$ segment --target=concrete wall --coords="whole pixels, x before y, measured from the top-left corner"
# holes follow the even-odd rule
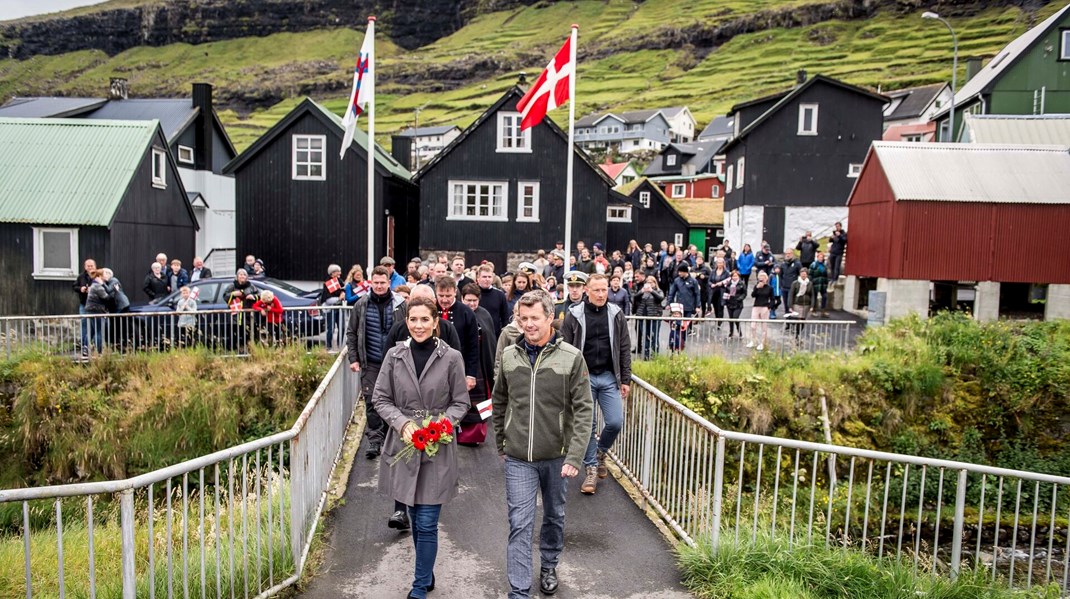
[[[725,213],[724,220],[725,238],[729,240],[733,248],[741,250],[744,243],[750,243],[755,254],[760,251],[760,244],[764,236],[763,222],[764,218],[764,208],[760,206],[743,206]],[[771,248],[774,253],[780,253],[783,249]]]
[[[844,228],[849,231],[848,222],[848,209],[846,205],[831,207],[826,206],[816,207],[785,207],[785,229],[784,234],[785,246],[794,248],[806,231],[812,231],[814,238],[821,238],[831,235],[835,222],[844,222]],[[774,253],[781,253],[786,248],[773,248]]]
[[[928,319],[928,314],[930,291],[930,281],[890,279],[880,278],[877,284],[877,290],[887,292],[886,303],[885,322],[911,314],[917,314],[923,319]]]
[[[977,283],[975,288],[974,311],[974,318],[980,322],[992,322],[999,319],[1000,287],[1000,283],[987,281]]]
[[[1052,284],[1048,286],[1045,308],[1045,320],[1066,319],[1070,319],[1070,285],[1062,284]]]

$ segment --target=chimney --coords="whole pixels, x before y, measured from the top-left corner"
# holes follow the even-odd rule
[[[970,80],[979,73],[982,67],[982,59],[979,57],[968,57],[966,63],[966,81]]]
[[[212,85],[207,83],[194,83],[192,87],[192,105],[199,110],[195,128],[194,168],[198,170],[213,170],[213,118]]]
[[[129,86],[127,78],[111,77],[109,85],[109,91],[108,96],[109,100],[124,100],[128,99]]]
[[[526,86],[527,76],[525,72],[521,72],[520,74],[519,72],[517,84],[519,86]]]
[[[406,169],[412,171],[414,162],[413,154],[415,143],[415,132],[413,136],[397,135],[392,135],[391,153],[392,157],[400,163]]]
[[[805,69],[801,69],[797,71],[796,80],[796,85],[801,85],[805,83],[807,79],[807,73]]]

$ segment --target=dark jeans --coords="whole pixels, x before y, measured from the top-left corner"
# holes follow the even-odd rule
[[[361,365],[361,389],[366,405],[366,415],[367,419],[365,433],[369,446],[373,444],[381,446],[386,434],[387,425],[375,410],[371,400],[376,381],[380,370],[381,364],[366,363]]]
[[[842,258],[843,258],[842,254],[829,254],[829,270],[830,268],[829,276],[830,284],[834,285],[837,281],[841,273]]]
[[[416,505],[408,508],[412,529],[412,534],[415,550],[415,574],[410,595],[422,599],[427,596],[427,589],[431,584],[438,548],[438,525],[442,505]]]
[[[728,311],[728,315],[730,319],[737,319],[734,321],[729,322],[729,337],[733,337],[733,329],[742,338],[741,326],[738,320],[740,316],[743,308],[740,304],[738,307],[727,307]]]

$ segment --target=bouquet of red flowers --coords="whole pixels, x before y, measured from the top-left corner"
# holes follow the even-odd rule
[[[423,422],[423,426],[413,433],[410,441],[406,442],[406,446],[397,453],[390,465],[394,467],[401,459],[407,462],[418,452],[425,453],[429,458],[433,458],[437,453],[440,445],[447,445],[453,441],[453,426],[449,419],[445,418],[435,421],[428,417]]]

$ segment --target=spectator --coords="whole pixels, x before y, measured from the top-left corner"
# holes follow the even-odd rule
[[[734,257],[734,251],[730,246],[730,242],[726,237],[723,241],[721,247],[717,249],[723,252],[726,262]]]
[[[701,299],[697,283],[690,275],[688,266],[685,261],[678,266],[678,278],[674,281],[669,293],[668,298],[668,303],[680,303],[683,308],[683,312],[684,316],[689,318],[695,315],[696,310],[700,308]]]
[[[513,273],[509,272],[505,272],[498,280],[500,281],[500,289],[506,294],[507,298],[511,293],[513,285],[514,277]]]
[[[601,243],[594,243],[594,251],[592,259],[595,265],[595,273],[606,274],[611,273],[612,265],[606,257],[603,249]]]
[[[250,278],[263,279],[267,277],[265,265],[262,259],[256,259],[253,265],[253,272]]]
[[[808,270],[802,270],[799,274],[799,278],[793,283],[790,292],[788,304],[794,313],[793,317],[799,321],[795,326],[795,337],[797,341],[800,338],[803,327],[802,321],[806,320],[816,300],[815,288],[809,278],[809,274]]]
[[[457,330],[461,345],[461,353],[464,358],[467,387],[469,391],[475,387],[479,366],[478,339],[478,325],[473,311],[457,298],[456,284],[452,276],[444,275],[436,280],[436,295],[442,318],[451,322]]]
[[[150,301],[165,297],[169,292],[168,281],[163,275],[163,266],[158,262],[153,262],[150,266],[150,272],[145,278],[143,284],[143,290],[148,297]]]
[[[749,279],[755,264],[755,256],[752,251],[750,244],[744,244],[736,262],[736,266],[744,285],[744,289],[749,288]]]
[[[280,300],[269,290],[263,290],[251,308],[257,316],[266,341],[273,345],[277,345],[283,340],[283,331],[284,311]]]
[[[704,258],[700,253],[695,256],[695,263],[693,275],[699,285],[701,299],[700,306],[702,315],[708,315],[712,293],[710,285],[711,279],[713,273],[711,268],[706,264]]]
[[[511,317],[515,304],[523,294],[531,290],[533,286],[531,275],[523,271],[519,271],[514,277],[511,288],[507,294],[507,299],[508,313]]]
[[[597,268],[588,250],[584,248],[580,250],[579,260],[577,261],[575,269],[589,275],[597,272]]]
[[[673,354],[685,351],[687,330],[691,322],[684,320],[684,307],[679,303],[670,303],[670,310],[671,319],[669,323],[669,339],[668,341],[670,354]]]
[[[630,240],[623,256],[623,258],[629,265],[630,263],[633,271],[637,270],[642,266],[643,260],[643,253],[635,239]],[[648,243],[646,247],[650,247]]]
[[[241,268],[245,270],[248,277],[252,277],[255,273],[255,267],[256,259],[254,255],[250,254],[245,257],[245,262]]]
[[[362,266],[354,264],[346,277],[344,291],[346,304],[351,307],[355,305],[360,298],[362,296],[370,290],[370,285],[364,278]]]
[[[103,268],[102,273],[103,283],[110,299],[108,306],[108,311],[112,313],[124,313],[129,310],[130,300],[123,290],[120,280],[114,276],[114,272],[109,268]]]
[[[478,333],[479,366],[476,376],[476,385],[469,391],[470,409],[462,421],[462,435],[458,435],[458,442],[468,446],[477,446],[485,441],[487,432],[487,424],[480,414],[477,406],[491,398],[491,393],[494,387],[495,359],[494,355],[498,337],[493,335],[493,323],[490,313],[478,304],[483,290],[477,285],[469,284],[462,291],[462,302],[474,312]]]
[[[502,329],[511,319],[511,312],[506,294],[492,285],[494,277],[493,266],[484,263],[477,271],[477,282],[481,290],[480,299],[480,305],[488,311],[494,324],[493,335],[496,340]]]
[[[731,273],[725,265],[725,260],[721,256],[714,259],[715,265],[710,278],[711,292],[711,302],[716,318],[721,320],[724,316],[724,303],[723,296],[725,288],[731,277]],[[717,329],[721,328],[721,322],[717,322]]]
[[[399,285],[395,290],[394,288],[394,293],[402,297],[405,302],[410,298],[411,290],[412,289],[409,285],[405,284],[406,285]]]
[[[341,267],[336,264],[330,264],[327,269],[328,277],[322,286],[317,301],[319,305],[331,308],[324,311],[326,322],[326,331],[325,346],[328,351],[332,350],[336,344],[340,347],[344,337],[344,330],[341,323],[342,314],[338,307],[342,305],[345,300],[345,288],[341,278]]]
[[[183,286],[180,290],[180,296],[176,304],[175,309],[179,316],[178,322],[179,332],[178,346],[183,347],[188,347],[195,343],[198,335],[197,330],[197,319],[196,314],[198,307],[197,300],[193,296],[189,286]]]
[[[393,292],[399,285],[405,284],[405,279],[395,271],[395,260],[389,256],[383,256],[379,262],[380,266],[384,266],[387,270],[389,274],[390,288]]]
[[[653,277],[647,277],[641,272],[636,275],[637,279],[634,283],[636,290],[632,299],[633,313],[637,316],[654,318],[637,320],[637,346],[636,353],[642,355],[643,360],[649,360],[652,353],[657,354],[659,349],[660,321],[655,318],[662,315],[662,302],[665,296],[654,282]]]
[[[86,313],[85,307],[87,299],[87,293],[92,284],[92,272],[98,269],[94,260],[90,258],[85,260],[83,266],[83,272],[79,274],[73,286],[74,291],[78,294],[79,302],[78,312],[82,315]],[[88,319],[82,319],[80,324],[81,332],[81,346],[83,350],[83,354],[87,356],[88,348],[88,340],[90,324]]]
[[[564,256],[562,252],[555,250],[551,255],[551,263],[544,272],[544,277],[548,280],[551,276],[557,281],[563,280],[565,275]]]
[[[234,310],[249,310],[258,299],[259,290],[253,282],[249,280],[248,272],[243,269],[237,269],[234,280],[224,291],[224,298],[227,304]]]
[[[540,249],[539,248],[536,259],[532,263],[535,268],[534,274],[543,273],[550,262],[547,258],[546,250]]]
[[[624,316],[629,316],[631,312],[631,297],[629,291],[623,287],[622,276],[618,274],[614,274],[609,279],[609,284],[608,301],[621,309]]]
[[[405,276],[407,282],[408,281],[417,276],[418,272],[419,264],[419,258],[415,258],[408,263],[406,272]]]
[[[836,222],[829,243],[829,262],[828,267],[830,280],[834,286],[836,284],[841,273],[842,262],[847,243],[847,231],[843,229],[841,222]]]
[[[729,338],[733,337],[733,329],[742,339],[742,333],[739,321],[740,315],[743,309],[744,300],[746,296],[746,286],[742,280],[738,270],[731,272],[730,278],[724,287],[723,300],[728,313],[729,323]]]
[[[751,316],[753,321],[763,321],[768,320],[773,297],[773,289],[770,284],[768,275],[763,271],[758,271],[756,285],[751,295],[754,299]],[[761,336],[757,346],[758,351],[762,351],[767,340],[767,323],[751,322],[751,340],[747,343],[748,348],[754,347],[754,340],[757,335],[757,329],[761,327]]]
[[[828,318],[828,286],[829,280],[828,275],[828,271],[823,252],[818,251],[808,270],[809,278],[812,282],[816,300],[813,306],[813,310],[816,314],[819,309],[821,313],[821,317]]]
[[[476,282],[465,275],[465,261],[462,255],[455,255],[450,264],[450,269],[454,277],[458,289],[462,289],[468,285]],[[440,273],[433,272],[432,281],[436,281]],[[446,274],[444,272],[440,274]]]
[[[576,243],[576,249],[573,255],[579,260],[583,253],[586,249],[585,242],[579,239]],[[589,249],[587,254],[590,254]]]
[[[171,261],[170,268],[168,272],[168,292],[177,290],[189,284],[190,280],[188,272],[182,268],[181,260],[175,259]]]
[[[800,240],[795,249],[800,252],[799,260],[803,268],[808,268],[814,259],[819,246],[816,240],[812,239],[812,232],[808,230]]]
[[[91,282],[87,290],[87,299],[84,313],[97,316],[91,319],[89,327],[98,354],[103,350],[103,339],[106,329],[105,315],[107,314],[107,307],[111,299],[104,284],[103,271],[95,268],[90,274]],[[89,347],[83,347],[83,357],[89,357]],[[153,263],[158,266],[158,263]]]
[[[166,254],[162,253],[158,253],[156,257],[156,262],[160,264],[161,268],[161,272],[166,274],[169,270],[169,266]]]
[[[762,249],[755,257],[755,269],[761,272],[765,272],[767,276],[771,276],[773,268],[775,265],[775,256],[771,253],[769,244],[763,243]]]
[[[795,258],[793,250],[787,249],[785,253],[784,261],[780,264],[780,280],[781,295],[785,300],[785,309],[790,310],[793,305],[789,302],[791,285],[799,278],[800,273],[803,268],[799,260]]]
[[[195,282],[204,279],[212,278],[212,270],[204,266],[204,262],[202,258],[198,256],[193,259],[193,268],[189,275],[190,282]]]
[[[783,300],[783,290],[780,285],[780,266],[773,266],[773,273],[769,279],[769,284],[771,288],[772,294],[770,305],[770,319],[776,319],[777,315],[776,312]]]

